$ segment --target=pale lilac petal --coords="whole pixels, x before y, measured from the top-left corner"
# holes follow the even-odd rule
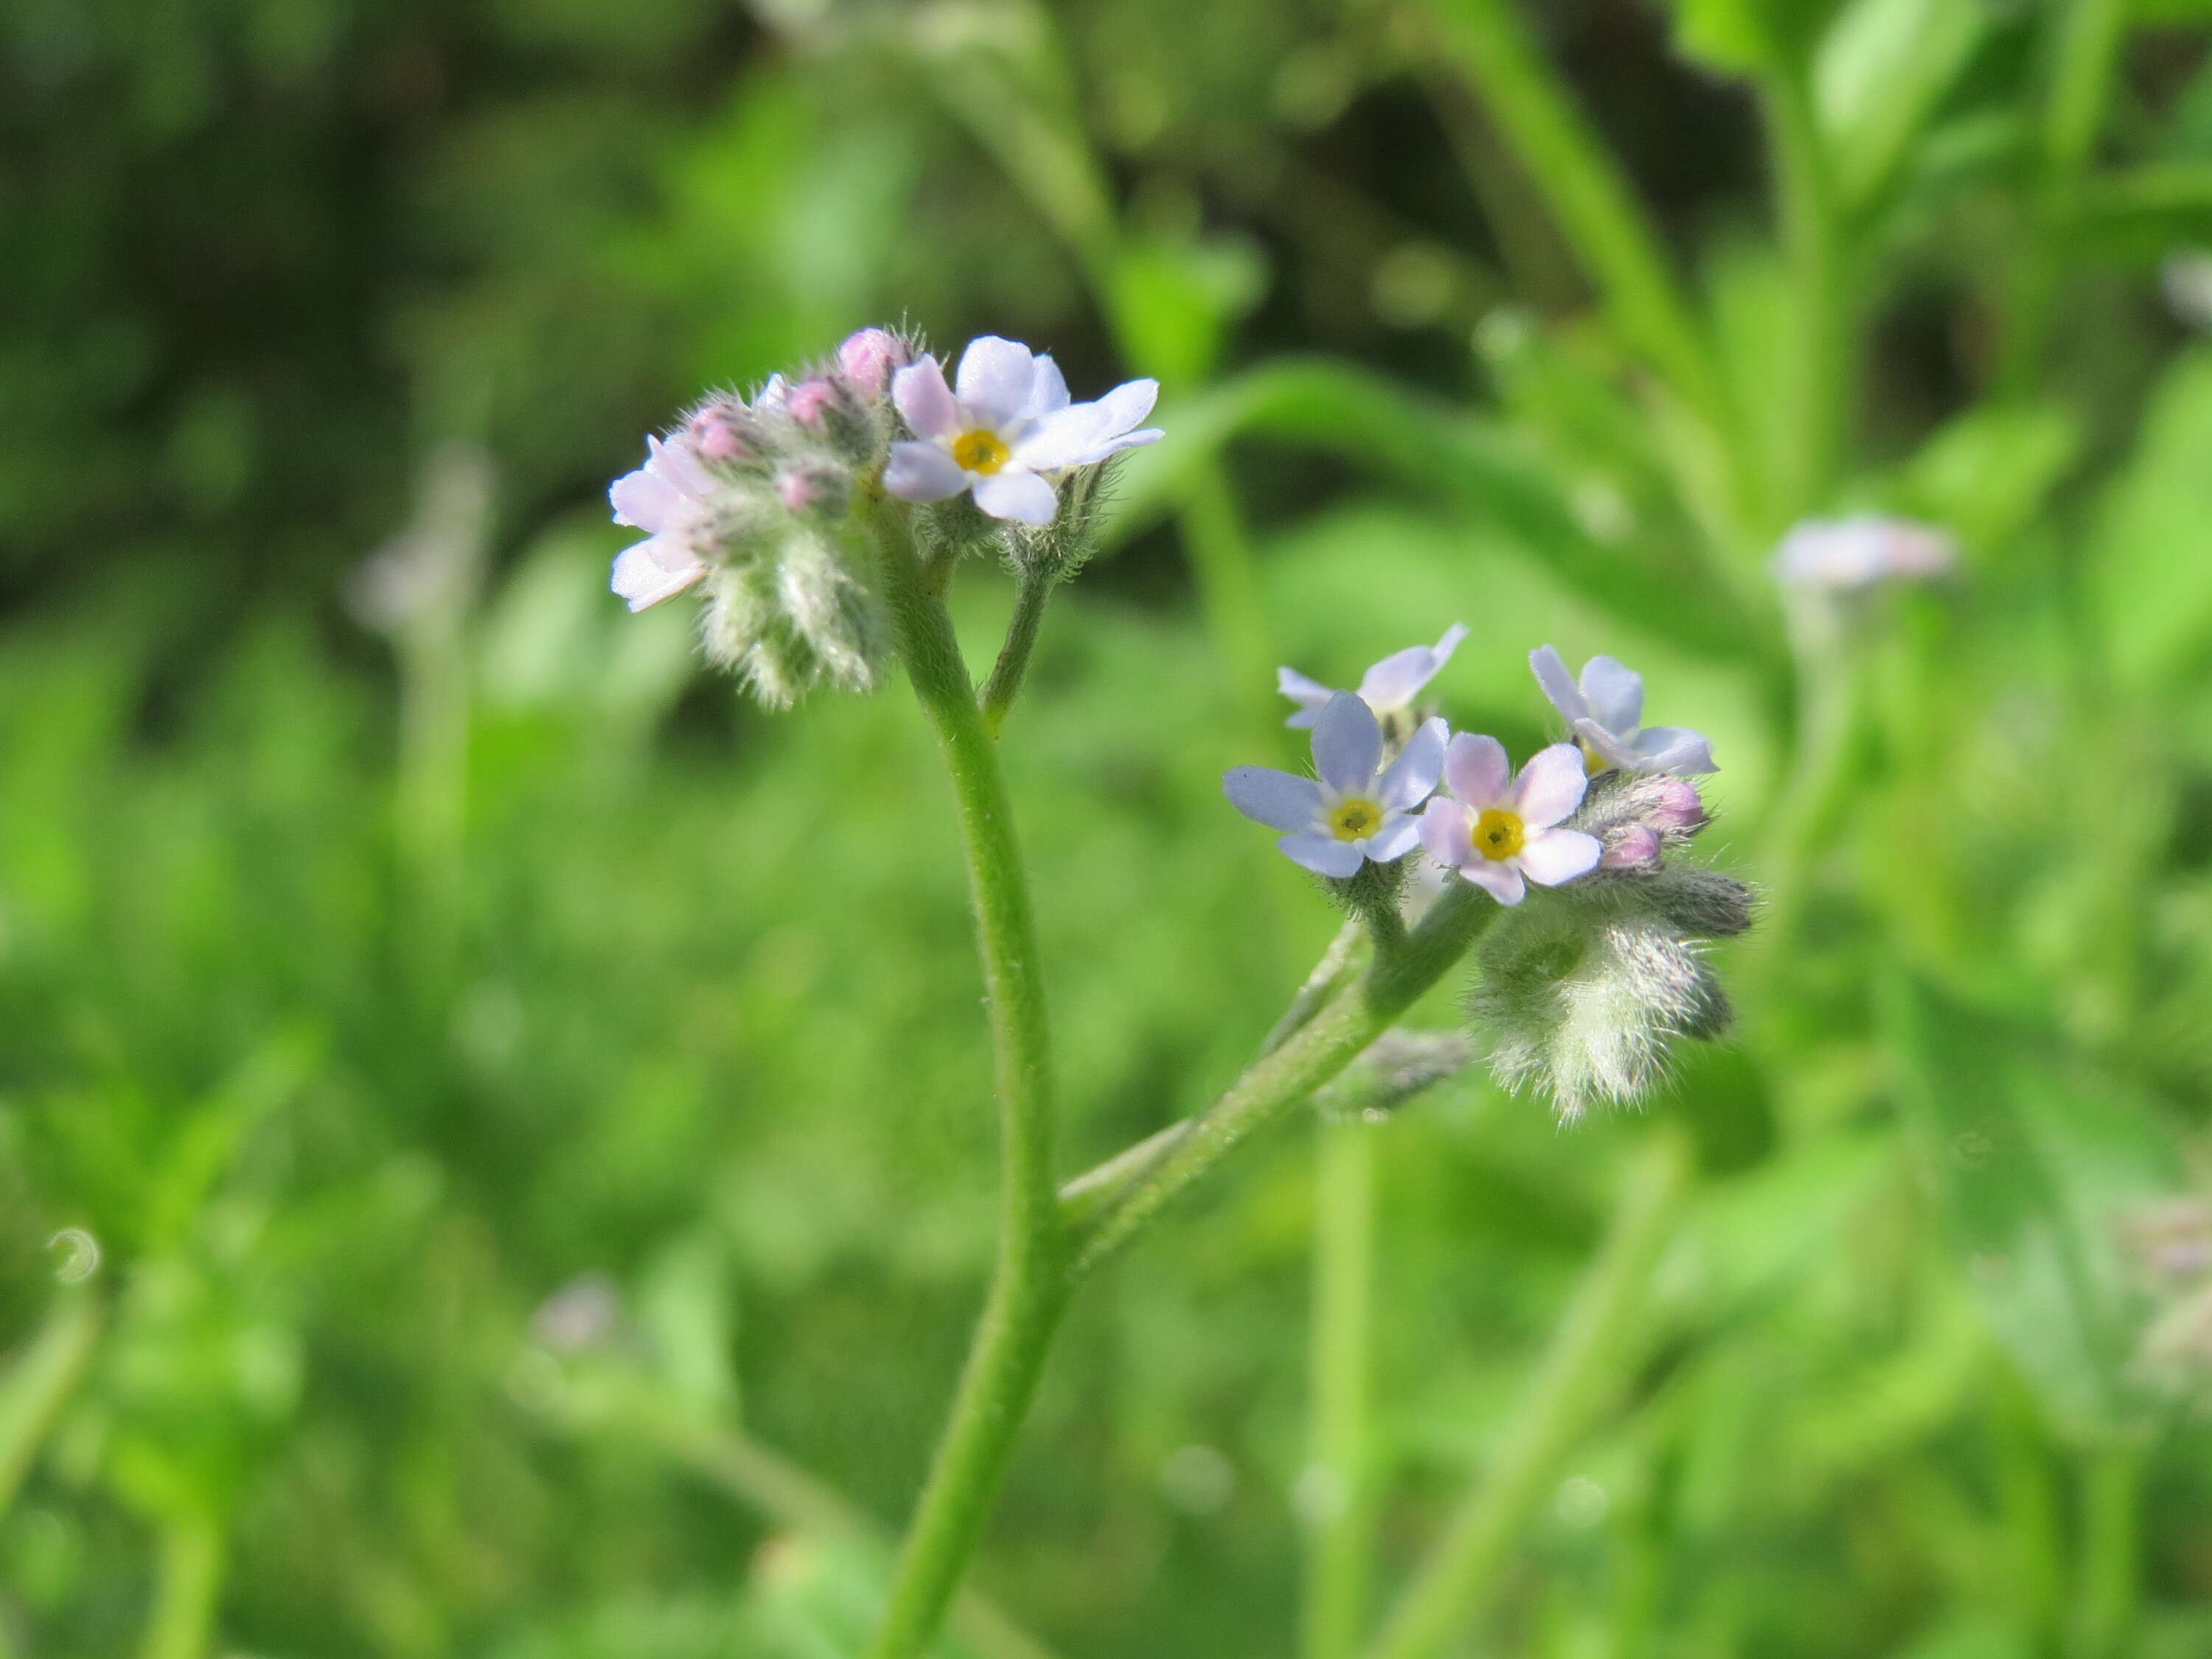
[[[656,533],[677,521],[686,508],[686,499],[673,483],[651,471],[641,469],[624,475],[610,486],[609,497],[616,522]]]
[[[1570,725],[1589,716],[1590,711],[1561,656],[1555,647],[1547,644],[1530,652],[1529,662],[1541,689],[1550,702]]]
[[[897,371],[892,380],[892,400],[909,428],[921,439],[951,439],[959,429],[959,410],[951,388],[947,386],[940,366],[934,358],[927,356]]]
[[[1431,799],[1419,819],[1419,834],[1423,845],[1438,862],[1455,869],[1477,859],[1472,843],[1470,821],[1466,809],[1456,802],[1440,797]]]
[[[787,409],[791,385],[781,373],[774,373],[769,376],[752,401],[751,407],[755,410],[780,414]]]
[[[1321,709],[1334,693],[1334,689],[1327,687],[1287,666],[1279,667],[1279,692],[1301,704],[1300,710],[1287,718],[1285,726],[1299,729],[1310,727],[1316,723]]]
[[[1514,790],[1513,808],[1531,830],[1554,825],[1571,815],[1582,802],[1588,781],[1583,757],[1576,744],[1563,742],[1546,748],[1531,759],[1522,769]]]
[[[1348,691],[1333,694],[1316,723],[1312,744],[1316,769],[1323,784],[1338,795],[1364,793],[1373,787],[1383,738],[1375,715],[1360,699]]]
[[[1312,780],[1277,769],[1254,766],[1231,768],[1223,776],[1224,794],[1239,812],[1254,821],[1280,830],[1303,830],[1312,827],[1324,807],[1322,791]]]
[[[932,442],[907,441],[894,444],[882,480],[884,489],[901,499],[920,502],[935,501],[957,494],[967,486],[968,477],[949,455]]]
[[[1585,718],[1574,723],[1574,730],[1579,740],[1609,765],[1622,770],[1633,772],[1644,769],[1643,763],[1632,742],[1624,739],[1593,719]]]
[[[1469,861],[1457,866],[1458,872],[1462,878],[1490,892],[1501,904],[1511,906],[1519,904],[1525,896],[1526,885],[1522,877],[1510,862],[1495,862],[1476,856]]]
[[[973,487],[976,506],[991,517],[1036,526],[1049,525],[1057,511],[1058,499],[1054,486],[1035,472],[1010,467],[994,475],[977,478]]]
[[[963,354],[957,373],[956,390],[961,405],[982,424],[995,428],[1012,423],[1028,408],[1036,379],[1036,360],[1027,346],[994,336],[983,336],[971,342]]]
[[[1511,767],[1504,747],[1495,738],[1463,732],[1450,738],[1443,761],[1443,776],[1453,793],[1464,804],[1479,811],[1506,801],[1510,788]]]
[[[1012,447],[1012,460],[1018,465],[1038,471],[1057,471],[1092,463],[1110,453],[1101,436],[1095,404],[1073,404],[1040,416]]]
[[[1643,678],[1607,654],[1591,658],[1582,672],[1580,688],[1590,715],[1615,733],[1628,736],[1640,726],[1644,700]]]
[[[1670,772],[1691,775],[1708,775],[1718,769],[1711,756],[1710,742],[1703,734],[1688,728],[1649,727],[1638,733],[1631,747],[1637,758],[1636,769],[1647,772]]]
[[[1142,378],[1115,387],[1091,405],[1097,411],[1100,441],[1121,438],[1133,433],[1153,410],[1158,393],[1158,380]]]
[[[1409,815],[1397,817],[1387,823],[1383,828],[1364,842],[1366,856],[1377,863],[1394,862],[1409,854],[1419,842],[1419,820]]]
[[[1034,361],[1034,378],[1028,403],[1024,413],[1032,417],[1038,417],[1066,407],[1070,402],[1070,395],[1064,376],[1051,356],[1037,356]]]
[[[655,438],[647,437],[649,456],[646,470],[666,478],[684,494],[697,500],[712,493],[715,483],[687,438],[679,437],[665,443]]]
[[[1370,667],[1358,690],[1363,699],[1377,710],[1408,707],[1422,690],[1449,661],[1456,647],[1468,635],[1464,627],[1454,623],[1436,647],[1412,647],[1395,653]]]
[[[652,540],[635,544],[621,552],[614,562],[610,585],[611,591],[625,599],[631,612],[640,611],[684,592],[708,575],[706,564],[694,560],[685,568],[672,568],[663,562],[671,550]]]
[[[1585,874],[1597,866],[1602,855],[1602,845],[1595,837],[1577,831],[1553,829],[1528,834],[1521,853],[1513,860],[1529,880],[1546,886],[1556,886]]]
[[[1441,776],[1449,730],[1442,718],[1432,718],[1422,724],[1379,781],[1377,798],[1386,810],[1407,811],[1432,794]]]
[[[1276,844],[1291,860],[1317,873],[1342,879],[1358,873],[1366,857],[1355,844],[1339,841],[1332,836],[1317,830],[1283,836]]]

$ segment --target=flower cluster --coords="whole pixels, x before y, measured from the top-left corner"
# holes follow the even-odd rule
[[[1492,1069],[1510,1087],[1540,1086],[1568,1118],[1599,1100],[1632,1101],[1656,1083],[1675,1038],[1716,1036],[1729,1020],[1728,1002],[1702,956],[1701,941],[1741,933],[1751,921],[1752,894],[1732,878],[1674,858],[1710,821],[1695,776],[1717,770],[1707,738],[1687,728],[1643,726],[1643,679],[1610,656],[1592,658],[1577,678],[1550,645],[1530,653],[1531,668],[1567,733],[1515,771],[1504,744],[1486,734],[1452,733],[1420,697],[1468,634],[1456,624],[1435,645],[1401,651],[1370,668],[1356,692],[1333,690],[1285,667],[1279,689],[1299,707],[1288,723],[1313,729],[1314,778],[1261,767],[1235,767],[1223,779],[1229,801],[1245,816],[1282,833],[1277,845],[1289,859],[1325,878],[1357,913],[1397,894],[1375,876],[1422,848],[1438,879],[1465,881],[1509,909],[1486,938],[1472,1007],[1486,1030]],[[1544,904],[1526,904],[1533,889],[1549,890]]]
[[[832,358],[797,376],[774,375],[750,398],[726,392],[707,399],[667,435],[648,438],[645,465],[617,480],[609,492],[615,520],[647,534],[615,559],[611,587],[638,611],[697,589],[705,594],[701,636],[708,657],[734,672],[768,705],[781,708],[818,684],[865,692],[878,684],[888,658],[890,629],[874,578],[874,515],[892,501],[918,504],[924,520],[915,532],[937,551],[991,550],[1056,579],[1071,572],[1087,551],[1103,471],[1116,453],[1162,435],[1140,426],[1158,392],[1154,381],[1130,381],[1093,403],[1074,403],[1053,359],[994,336],[972,342],[949,384],[942,366],[907,336],[872,327],[848,337]]]

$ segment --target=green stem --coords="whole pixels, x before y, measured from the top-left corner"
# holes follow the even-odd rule
[[[1273,657],[1249,542],[1223,467],[1218,459],[1210,459],[1193,468],[1179,517],[1206,629],[1221,654],[1245,720],[1278,738],[1279,726],[1273,698]]]
[[[1317,1125],[1312,1306],[1310,1336],[1310,1449],[1304,1477],[1310,1500],[1303,1650],[1305,1659],[1346,1659],[1357,1651],[1367,1610],[1375,1513],[1369,1430],[1376,1127],[1357,1117],[1322,1116]]]
[[[1271,1054],[1306,1024],[1334,996],[1358,960],[1368,933],[1359,919],[1347,919],[1289,1006],[1262,1042],[1261,1054]]]
[[[1375,963],[1277,1048],[1254,1063],[1210,1109],[1152,1138],[1158,1152],[1139,1161],[1127,1152],[1071,1184],[1066,1206],[1082,1228],[1070,1277],[1079,1279],[1116,1253],[1189,1185],[1206,1173],[1249,1135],[1304,1102],[1346,1067],[1462,957],[1498,912],[1495,902],[1468,884],[1455,884],[1390,961]],[[1117,1172],[1110,1184],[1097,1180],[1106,1168]]]
[[[1483,1609],[1516,1541],[1557,1474],[1557,1467],[1628,1361],[1644,1314],[1651,1276],[1688,1186],[1691,1160],[1679,1135],[1662,1131],[1633,1170],[1605,1242],[1550,1344],[1492,1468],[1469,1488],[1368,1653],[1367,1659],[1431,1659],[1447,1650]]]
[[[982,717],[988,734],[995,740],[1021,688],[1054,585],[1051,580],[1025,572],[1019,578],[1015,604],[1004,642],[981,695]]]
[[[2139,1519],[2144,1461],[2142,1449],[2131,1443],[2100,1447],[2091,1453],[2082,1474],[2081,1558],[2072,1600],[2075,1615],[2074,1652],[2076,1659],[2116,1659],[2127,1651],[2141,1591],[2141,1538]]]
[[[1510,0],[1431,0],[1442,49],[1479,88],[1490,112],[1544,196],[1583,270],[1604,297],[1621,333],[1661,374],[1685,402],[1717,421],[1723,399],[1698,322],[1671,270],[1658,234],[1595,133],[1528,34]]]
[[[224,1543],[220,1525],[208,1516],[191,1512],[170,1519],[161,1533],[155,1600],[141,1647],[141,1659],[204,1659],[215,1623],[224,1570]]]
[[[1837,238],[1838,219],[1830,173],[1808,86],[1799,66],[1781,64],[1761,74],[1759,91],[1774,150],[1782,227],[1799,325],[1789,401],[1791,442],[1768,506],[1768,528],[1778,531],[1820,507],[1833,478],[1851,399],[1849,328]]]
[[[18,1360],[0,1382],[0,1517],[4,1517],[57,1418],[84,1375],[95,1346],[101,1322],[100,1305],[94,1297],[80,1292],[65,1293]]]
[[[1000,1125],[1002,1216],[994,1279],[936,1458],[906,1535],[884,1621],[868,1651],[872,1659],[912,1659],[931,1644],[987,1520],[1070,1287],[1065,1270],[1067,1242],[1051,1172],[1050,1041],[1026,884],[997,757],[944,604],[924,579],[904,515],[888,503],[878,507],[879,562],[902,656],[951,775],[970,884],[993,1038]]]

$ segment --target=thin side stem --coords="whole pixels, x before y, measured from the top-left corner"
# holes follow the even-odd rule
[[[1375,1510],[1369,1431],[1377,1127],[1358,1118],[1323,1116],[1316,1126],[1316,1205],[1309,1357],[1310,1446],[1300,1492],[1308,1530],[1303,1650],[1305,1659],[1347,1659],[1358,1650],[1369,1604]]]
[[[84,1375],[94,1349],[102,1318],[98,1299],[79,1291],[65,1294],[0,1383],[0,1519],[4,1517],[57,1418]]]
[[[1178,520],[1189,557],[1206,629],[1219,651],[1244,715],[1252,725],[1276,737],[1279,727],[1273,696],[1273,658],[1252,552],[1236,501],[1220,461],[1211,459],[1193,468]]]
[[[1025,878],[997,758],[944,605],[924,580],[905,517],[886,502],[878,514],[879,562],[903,660],[951,775],[974,905],[994,1046],[1001,1140],[1001,1221],[998,1257],[989,1297],[953,1402],[946,1431],[904,1540],[884,1623],[868,1651],[872,1659],[915,1659],[933,1639],[988,1516],[1070,1287],[1064,1271],[1067,1243],[1051,1172],[1050,1041]]]
[[[213,1518],[199,1514],[185,1514],[169,1520],[163,1528],[160,1540],[155,1599],[141,1647],[141,1659],[203,1659],[209,1649],[219,1602],[224,1565],[224,1545],[220,1526]]]
[[[1787,64],[1770,69],[1760,78],[1761,100],[1774,152],[1784,243],[1791,270],[1793,295],[1798,314],[1797,352],[1791,367],[1790,409],[1792,441],[1768,510],[1773,529],[1795,521],[1821,506],[1835,471],[1851,399],[1849,328],[1832,183],[1808,86],[1800,66]]]
[[[1211,1109],[1160,1136],[1161,1152],[1133,1170],[1109,1198],[1091,1191],[1070,1278],[1080,1279],[1117,1252],[1192,1183],[1208,1172],[1249,1135],[1307,1099],[1340,1073],[1463,956],[1497,915],[1496,902],[1468,884],[1455,884],[1391,961],[1373,964],[1279,1047],[1255,1063]],[[1070,1185],[1086,1187],[1090,1176]]]
[[[999,736],[1007,714],[1018,695],[1035,647],[1054,584],[1049,579],[1024,572],[1019,579],[1015,604],[1005,640],[981,696],[982,717],[987,732],[994,740]]]
[[[2139,1445],[2122,1444],[2100,1447],[2091,1453],[2082,1472],[2081,1553],[2072,1599],[2075,1616],[2074,1659],[2117,1659],[2128,1651],[2141,1593],[2141,1508],[2144,1454]]]
[[[1714,420],[1723,400],[1698,322],[1668,264],[1658,234],[1607,153],[1528,33],[1509,0],[1431,0],[1441,47],[1480,89],[1490,113],[1537,185],[1586,276],[1599,290],[1625,337],[1656,368],[1683,400]]]
[[[1431,1659],[1446,1650],[1484,1609],[1514,1547],[1558,1473],[1558,1464],[1586,1425],[1632,1352],[1651,1278],[1688,1185],[1691,1159],[1679,1134],[1662,1129],[1633,1169],[1605,1241],[1544,1356],[1492,1466],[1471,1486],[1367,1654],[1367,1659]]]

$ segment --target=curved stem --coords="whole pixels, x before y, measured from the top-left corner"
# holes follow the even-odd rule
[[[1018,694],[1036,641],[1054,583],[1050,579],[1024,572],[1019,577],[1015,605],[1004,642],[981,695],[982,718],[988,734],[995,740]]]
[[[1656,1135],[1630,1176],[1610,1230],[1547,1349],[1493,1464],[1468,1492],[1367,1655],[1369,1659],[1430,1659],[1444,1651],[1481,1610],[1514,1547],[1557,1474],[1557,1466],[1626,1361],[1645,1308],[1650,1276],[1667,1242],[1689,1180],[1690,1160],[1680,1133],[1667,1130]]]
[[[92,1356],[101,1322],[100,1305],[94,1297],[80,1292],[65,1295],[15,1364],[0,1381],[0,1518],[3,1518],[57,1417],[82,1378]]]
[[[224,1542],[220,1524],[207,1516],[190,1512],[167,1522],[161,1532],[155,1598],[141,1646],[141,1659],[202,1659],[208,1649],[217,1612],[224,1567]]]
[[[997,757],[944,604],[925,581],[903,515],[886,503],[877,519],[879,562],[902,655],[952,778],[970,884],[993,1037],[1000,1125],[1001,1216],[998,1256],[990,1294],[957,1389],[947,1428],[903,1544],[884,1624],[868,1651],[872,1659],[910,1659],[929,1647],[985,1524],[1067,1294],[1066,1237],[1051,1174],[1051,1097],[1049,1036],[1026,884]]]

